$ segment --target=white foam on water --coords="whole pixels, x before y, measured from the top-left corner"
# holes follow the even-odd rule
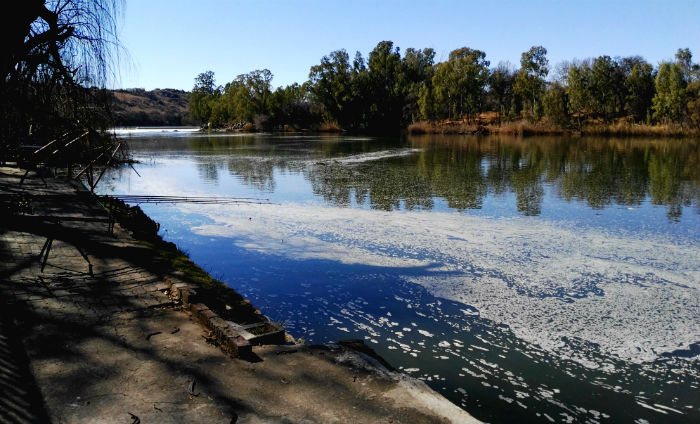
[[[422,151],[422,149],[412,148],[406,148],[402,149],[395,149],[352,155],[336,159],[331,159],[327,161],[345,164],[355,164],[395,157],[399,157],[411,155]]]
[[[636,403],[641,406],[648,409],[653,410],[655,411],[663,414],[666,415],[669,413],[663,409],[657,408],[637,400]]]
[[[418,329],[417,332],[426,337],[433,337],[434,335],[426,330]]]
[[[326,259],[345,264],[359,264],[393,268],[396,274],[427,289],[435,296],[462,302],[476,308],[482,317],[508,326],[521,339],[570,358],[592,368],[608,366],[591,361],[581,349],[568,347],[563,338],[597,346],[602,353],[638,363],[656,360],[661,353],[677,350],[700,340],[700,328],[696,325],[700,312],[700,261],[698,240],[674,240],[661,234],[618,230],[588,229],[527,217],[493,219],[451,212],[388,212],[291,203],[278,205],[181,205],[181,211],[203,214],[215,222],[193,228],[194,233],[210,237],[228,237],[239,247],[294,259]],[[463,272],[464,264],[469,264],[477,273]],[[423,272],[415,273],[415,267],[423,267]],[[417,330],[428,338],[425,330]]]
[[[654,402],[653,406],[660,409],[663,409],[680,414],[684,414],[683,412],[673,408],[663,405],[655,403]]]
[[[110,131],[119,137],[130,136],[151,136],[161,134],[172,137],[174,133],[179,133],[192,134],[201,132],[200,128],[196,127],[125,127],[121,128],[114,128]]]

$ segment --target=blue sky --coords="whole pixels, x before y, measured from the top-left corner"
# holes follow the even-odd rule
[[[700,22],[700,0],[604,0],[454,1],[390,1],[348,0],[344,1],[200,0],[127,0],[120,36],[126,51],[120,61],[119,79],[114,87],[166,88],[191,89],[196,75],[207,70],[214,70],[218,84],[223,84],[250,70],[268,68],[274,75],[273,86],[306,81],[310,67],[331,51],[344,48],[352,55],[359,50],[365,57],[380,40],[391,40],[404,51],[407,47],[436,49],[436,61],[445,60],[451,50],[464,46],[484,50],[493,67],[500,61],[508,61],[518,67],[521,53],[536,44],[547,48],[551,67],[562,61],[603,55],[616,56],[641,55],[654,65],[671,58],[679,47],[690,47],[695,62],[699,62]]]

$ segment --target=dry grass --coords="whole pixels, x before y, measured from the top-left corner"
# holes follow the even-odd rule
[[[581,135],[616,136],[643,136],[666,137],[677,137],[696,136],[700,135],[700,129],[696,128],[692,129],[683,127],[680,125],[674,124],[668,125],[664,124],[652,125],[631,123],[620,120],[620,121],[606,124],[602,123],[585,125],[581,131]]]
[[[543,120],[534,124],[524,120],[504,122],[500,125],[498,123],[498,115],[494,112],[492,116],[480,115],[479,118],[471,123],[464,121],[452,121],[448,120],[438,121],[419,121],[408,126],[407,130],[409,134],[494,134],[527,135],[567,134],[568,131],[560,129]]]
[[[407,129],[409,134],[487,134],[489,130],[478,121],[471,123],[462,120],[444,120],[442,121],[420,121],[409,125]]]
[[[534,123],[526,120],[504,121],[499,125],[497,113],[481,114],[473,123],[469,123],[464,120],[420,121],[409,125],[406,130],[410,134],[497,134],[527,136],[532,135],[563,135],[576,134],[592,136],[627,136],[638,137],[642,136],[663,137],[684,137],[700,135],[700,129],[696,128],[692,129],[675,124],[671,125],[656,125],[638,124],[622,119],[612,123],[590,122],[585,123],[580,131],[561,128],[548,122],[546,118]]]
[[[254,132],[256,131],[256,127],[254,124],[250,123],[245,123],[242,128],[240,128],[239,132]]]
[[[325,121],[320,124],[318,131],[323,132],[344,132],[343,128],[339,125],[337,121]]]
[[[571,133],[568,130],[562,129],[543,120],[534,123],[524,120],[519,120],[517,121],[513,121],[505,122],[501,125],[489,126],[490,133],[498,134],[519,135],[561,135]]]

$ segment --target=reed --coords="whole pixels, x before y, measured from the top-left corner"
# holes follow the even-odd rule
[[[323,121],[319,126],[319,131],[322,132],[344,132],[343,128],[339,125],[337,121]]]
[[[602,123],[585,125],[581,131],[581,135],[616,136],[642,136],[665,137],[681,137],[696,136],[700,135],[700,129],[684,127],[677,124],[660,124],[654,125],[631,123],[629,122],[620,121],[612,123]]]
[[[606,123],[602,122],[590,122],[584,123],[580,131],[560,127],[549,122],[545,119],[535,122],[526,120],[504,121],[500,125],[492,119],[483,120],[479,119],[471,123],[464,121],[453,121],[449,120],[437,121],[421,121],[410,124],[406,130],[411,135],[423,134],[497,134],[527,136],[540,135],[566,135],[577,134],[591,136],[645,137],[696,137],[700,135],[700,128],[691,128],[677,124],[659,124],[653,125],[633,123],[623,119],[615,122]]]

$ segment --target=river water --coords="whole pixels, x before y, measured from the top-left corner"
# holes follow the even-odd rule
[[[109,173],[100,187],[101,193],[241,197],[262,201],[229,205],[145,204],[141,208],[161,224],[161,234],[185,251],[206,270],[241,293],[295,336],[309,343],[324,343],[347,338],[360,338],[398,368],[426,383],[478,418],[491,422],[588,422],[593,423],[700,422],[700,152],[698,140],[422,136],[398,138],[298,135],[211,135],[176,132],[127,133],[139,175],[127,167]]]

